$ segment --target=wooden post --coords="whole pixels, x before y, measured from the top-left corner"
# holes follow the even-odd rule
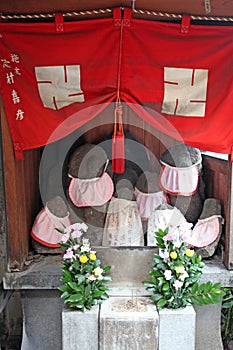
[[[39,172],[40,150],[38,149],[24,152],[25,159],[21,161],[15,161],[14,152],[9,128],[6,116],[2,107],[1,111],[2,141],[4,177],[7,220],[8,244],[8,263],[9,269],[21,269],[26,257],[27,257],[29,246],[29,234],[32,223],[39,208]]]
[[[225,247],[226,251],[225,252],[225,257],[224,262],[227,268],[229,269],[233,269],[233,166],[231,162],[230,165],[231,172],[230,176],[230,180],[229,197],[230,195],[229,204],[229,221],[230,222],[226,223],[227,230],[226,228],[226,233],[227,247]]]

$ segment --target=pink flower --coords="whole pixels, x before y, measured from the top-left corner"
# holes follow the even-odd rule
[[[87,226],[85,223],[76,223],[67,227],[64,232],[72,236],[72,238],[78,238],[82,236],[84,231],[85,232],[86,232],[88,227]]]
[[[165,248],[164,252],[161,252],[160,250],[159,254],[163,259],[166,264],[169,257],[169,253]]]
[[[73,253],[72,249],[68,248],[66,251],[66,252],[63,257],[63,259],[73,259],[75,257]]]
[[[65,233],[67,234],[63,234],[61,238],[61,240],[64,244],[65,243],[69,240],[69,234]]]
[[[168,233],[168,234],[164,236],[164,240],[170,241],[175,240],[173,239],[177,236],[171,233]]]
[[[72,238],[78,238],[82,236],[83,234],[83,232],[79,230],[76,230],[71,233]]]
[[[95,278],[94,274],[90,274],[88,277],[89,280],[94,281],[96,280],[96,276]]]

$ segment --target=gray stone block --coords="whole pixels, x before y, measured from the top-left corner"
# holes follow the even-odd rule
[[[195,328],[196,316],[194,308],[190,306],[187,307],[178,309],[159,309],[159,350],[166,350],[173,349],[175,345],[175,347],[180,350],[195,350]],[[207,350],[211,348],[205,348]]]
[[[140,350],[156,350],[158,346],[158,314],[154,305],[149,303],[147,298],[139,298],[135,299],[119,297],[112,297],[101,305],[100,317],[99,350],[133,350],[131,349]]]
[[[62,350],[61,343],[62,345],[61,332],[61,315],[63,302],[60,298],[60,292],[48,290],[36,290],[32,291],[25,291],[21,292],[21,298],[23,314],[23,336],[21,350],[52,350],[50,349]]]
[[[62,314],[62,349],[65,350],[80,350],[78,349],[87,350],[98,350],[98,328],[99,310],[99,306],[97,305],[90,310],[83,313],[82,312],[64,307]]]
[[[215,304],[200,306],[195,306],[196,316],[196,350],[223,350],[221,335],[221,303]]]

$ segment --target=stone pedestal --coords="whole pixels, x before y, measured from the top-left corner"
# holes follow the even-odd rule
[[[158,347],[158,314],[154,305],[148,303],[148,298],[132,298],[116,297],[112,297],[101,305],[100,317],[99,350],[126,350],[137,349],[156,350]]]
[[[217,303],[219,304],[215,304],[200,306],[195,306],[196,316],[196,350],[205,350],[209,349],[214,350],[223,350],[223,346],[221,336],[221,303]]]
[[[99,310],[99,306],[97,305],[90,310],[83,313],[79,311],[73,309],[69,309],[65,307],[62,312],[62,350],[80,350],[78,349],[87,350],[98,350],[98,330]]]
[[[61,314],[63,302],[60,298],[60,292],[51,290],[29,290],[21,292],[21,299],[23,314],[23,333],[21,350],[52,350],[50,349],[62,350],[61,343]]]
[[[159,350],[166,350],[175,348],[181,350],[195,350],[195,328],[196,316],[194,308],[191,306],[179,309],[159,309]]]

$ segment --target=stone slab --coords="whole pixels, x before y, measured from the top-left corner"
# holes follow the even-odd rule
[[[62,350],[90,350],[98,350],[98,330],[99,310],[99,306],[97,305],[90,310],[83,313],[82,312],[64,307],[62,313]]]
[[[142,248],[135,251],[127,248],[123,249],[111,248],[104,248],[100,249],[99,247],[95,249],[103,264],[103,266],[108,265],[112,265],[110,272],[113,282],[109,284],[110,288],[116,288],[120,289],[125,284],[133,288],[144,289],[140,281],[147,278],[148,271],[153,263],[153,249]],[[59,256],[42,256],[42,258],[39,262],[34,262],[23,271],[6,273],[3,279],[4,285],[4,289],[55,289],[61,284],[60,280],[62,272],[61,271],[61,265],[62,257],[58,255]],[[213,282],[221,282],[223,287],[233,287],[233,270],[227,270],[225,266],[217,259],[213,259],[213,260],[205,262],[205,266],[201,277],[200,282],[206,282],[209,280]],[[130,255],[128,256],[129,251]]]
[[[115,297],[111,297],[101,305],[100,313],[100,317],[99,350],[128,350],[137,349],[156,350],[158,345],[158,315],[155,305],[148,303],[148,298],[137,298],[134,296],[133,298]]]
[[[188,307],[177,309],[166,309],[166,308],[158,310],[159,314],[159,350],[166,350],[176,348],[180,350],[195,350],[195,332],[196,314],[194,308],[191,306],[186,306]]]

